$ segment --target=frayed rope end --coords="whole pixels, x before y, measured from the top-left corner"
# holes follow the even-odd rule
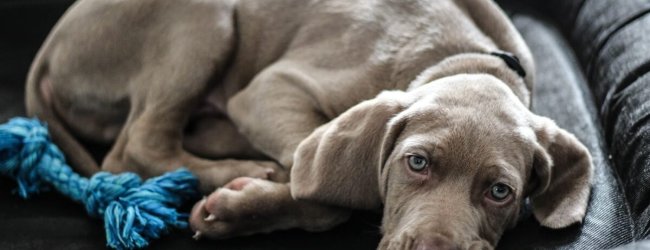
[[[170,228],[186,228],[188,215],[177,212],[173,207],[193,198],[198,198],[197,186],[199,181],[187,169],[179,169],[161,176],[147,180],[142,186],[130,189],[119,199],[110,203],[106,209],[104,216],[105,226],[107,237],[107,243],[109,247],[120,249],[125,248],[129,249],[146,247],[149,239],[159,238],[161,234],[168,232]]]
[[[0,125],[0,174],[11,177],[17,182],[18,186],[15,191],[21,197],[26,199],[32,194],[48,189],[38,172],[38,165],[44,152],[48,149],[46,145],[51,144],[46,125],[38,120],[18,117],[19,118],[12,118],[8,123]],[[60,157],[64,157],[61,153]]]
[[[15,118],[0,126],[0,174],[11,177],[17,181],[19,195],[23,198],[52,186],[60,192],[76,201],[84,203],[89,214],[96,217],[104,216],[108,247],[120,249],[129,249],[146,247],[149,240],[158,238],[172,228],[186,228],[188,215],[180,213],[175,209],[187,201],[198,198],[198,179],[187,170],[183,168],[143,182],[136,174],[126,173],[115,175],[104,172],[97,173],[90,180],[78,175],[66,164],[62,152],[50,141],[46,125],[36,119]]]

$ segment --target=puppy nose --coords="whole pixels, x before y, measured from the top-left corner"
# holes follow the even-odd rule
[[[429,237],[417,241],[414,250],[453,250],[460,249],[459,246],[455,244],[450,240],[446,238],[439,236],[435,236],[433,237]]]

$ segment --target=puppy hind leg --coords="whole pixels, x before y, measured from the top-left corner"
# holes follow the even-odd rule
[[[191,102],[184,98],[191,99],[198,98],[197,95],[167,96],[179,93],[168,88],[157,88],[161,90],[170,90],[169,92],[165,91],[153,92],[160,97],[155,100],[169,100],[165,103],[155,102],[148,102],[143,105],[142,111],[133,113],[128,120],[112,150],[105,159],[103,165],[104,169],[112,172],[133,171],[146,178],[159,175],[182,166],[186,167],[200,178],[202,192],[209,192],[235,178],[242,176],[249,176],[259,178],[273,178],[283,170],[276,164],[272,162],[254,162],[230,160],[210,160],[198,157],[186,151],[183,147],[183,129],[188,118],[188,112],[192,107]],[[133,107],[141,107],[139,104]]]
[[[205,116],[192,119],[184,130],[183,147],[188,151],[201,157],[212,159],[224,159],[228,158],[247,159],[264,159],[267,157],[257,150],[249,143],[248,139],[241,134],[231,120],[224,116],[218,115]]]
[[[155,176],[182,166],[187,167],[201,178],[202,190],[206,191],[222,185],[231,179],[240,176],[250,176],[266,178],[268,169],[274,169],[277,164],[247,164],[234,161],[213,161],[198,157],[183,148],[184,136],[183,132],[192,112],[211,86],[211,82],[226,68],[230,55],[234,49],[235,39],[233,28],[234,1],[198,1],[189,3],[184,2],[173,8],[162,8],[157,10],[171,12],[159,14],[163,16],[175,16],[173,23],[162,24],[154,22],[162,31],[154,33],[138,43],[156,45],[142,47],[142,61],[136,75],[129,77],[129,88],[131,107],[129,117],[111,151],[104,160],[102,167],[107,170],[117,172],[128,170],[136,172],[145,177]],[[164,2],[170,4],[178,4],[175,2]]]
[[[265,179],[284,180],[288,179],[288,173],[281,168],[274,162],[226,160],[210,160],[198,157],[187,151],[183,147],[183,129],[190,112],[184,112],[192,107],[185,106],[180,98],[187,98],[192,99],[193,95],[185,95],[181,97],[161,98],[169,101],[163,105],[159,103],[146,103],[153,108],[142,108],[140,113],[135,112],[131,115],[111,152],[104,160],[103,168],[112,172],[131,171],[135,172],[146,178],[160,175],[182,166],[186,167],[199,177],[201,192],[208,193],[237,177],[246,176]],[[167,92],[163,91],[156,94],[163,96],[170,93],[178,93],[173,91]],[[176,104],[170,102],[175,100]],[[140,107],[138,104],[133,107]]]

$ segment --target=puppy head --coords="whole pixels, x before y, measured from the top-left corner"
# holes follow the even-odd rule
[[[380,248],[398,249],[425,248],[490,248],[496,245],[504,230],[515,225],[521,204],[526,197],[531,197],[534,215],[544,227],[561,228],[582,221],[587,205],[592,169],[590,155],[584,146],[572,135],[556,126],[552,121],[532,114],[517,98],[503,82],[489,75],[475,74],[442,78],[407,92],[393,91],[383,93],[374,99],[361,103],[317,130],[298,147],[291,176],[291,187],[293,198],[309,200],[340,206],[363,209],[383,208],[382,230],[384,234]]]

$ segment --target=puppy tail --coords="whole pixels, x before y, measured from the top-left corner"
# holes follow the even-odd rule
[[[39,52],[31,66],[26,83],[25,94],[26,110],[29,117],[36,117],[47,123],[50,134],[53,141],[64,153],[69,164],[79,173],[86,176],[90,176],[101,170],[89,152],[84,148],[78,140],[76,140],[61,121],[54,110],[51,100],[51,81],[48,77],[48,65],[44,55],[47,49],[45,45]]]

